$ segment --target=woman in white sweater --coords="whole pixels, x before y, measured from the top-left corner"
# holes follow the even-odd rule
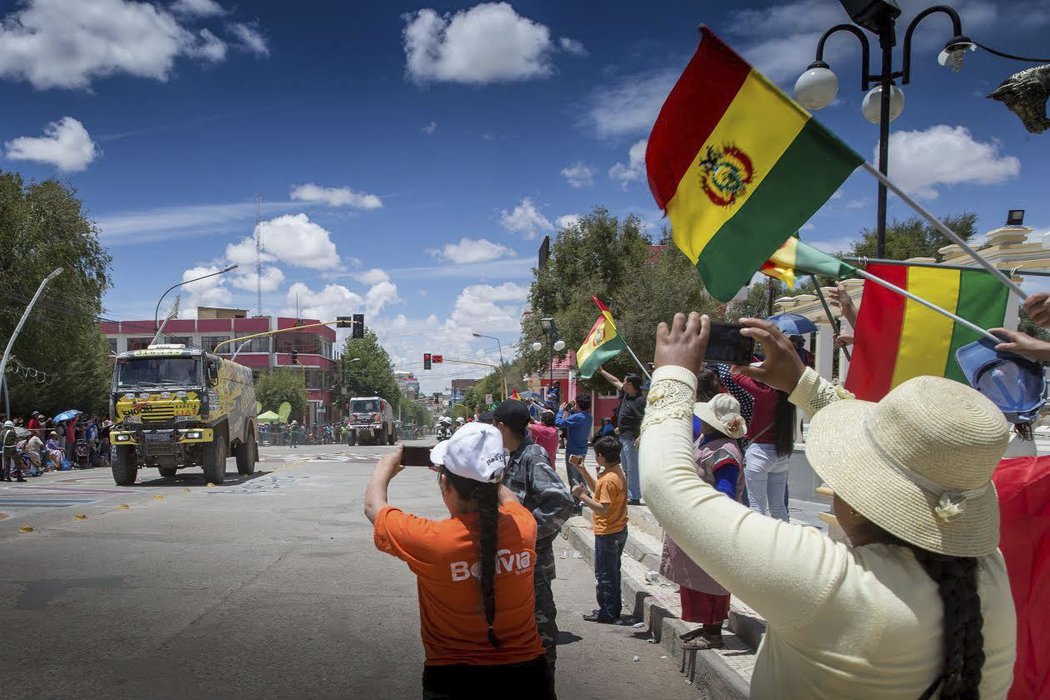
[[[657,333],[656,363],[641,440],[641,476],[648,503],[669,536],[708,573],[767,620],[768,628],[752,675],[752,698],[1004,698],[1011,685],[1015,650],[1015,615],[1003,558],[998,551],[999,506],[989,479],[1008,442],[1008,425],[992,403],[970,388],[942,378],[920,377],[900,385],[878,404],[858,401],[803,367],[790,343],[771,323],[745,319],[746,333],[762,343],[766,362],[739,371],[790,393],[791,401],[812,417],[806,451],[811,465],[836,493],[834,510],[852,545],[837,544],[817,530],[764,517],[722,496],[697,476],[692,455],[692,412],[696,370],[701,365],[709,334],[707,317],[677,315],[671,328],[662,323]]]

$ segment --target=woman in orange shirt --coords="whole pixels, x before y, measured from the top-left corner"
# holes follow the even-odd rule
[[[534,517],[500,481],[506,464],[501,434],[493,426],[474,422],[463,427],[431,452],[432,463],[440,466],[439,489],[451,518],[437,521],[409,514],[387,504],[388,483],[402,470],[400,447],[379,461],[365,494],[365,514],[374,525],[374,538],[377,548],[405,561],[417,577],[422,638],[426,655],[423,678],[423,700],[454,700],[491,695],[495,683],[520,690],[528,697],[552,698],[544,650],[535,624],[533,579],[537,525]]]

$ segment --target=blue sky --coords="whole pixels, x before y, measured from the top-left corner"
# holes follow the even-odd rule
[[[463,358],[496,358],[492,342],[470,337],[476,331],[513,343],[539,241],[568,218],[602,204],[618,215],[637,213],[657,231],[661,220],[644,179],[644,141],[663,99],[697,45],[696,25],[705,22],[786,89],[812,59],[817,36],[847,17],[836,0],[728,3],[536,1],[508,3],[300,2],[181,0],[149,3],[126,0],[27,0],[0,4],[0,166],[37,179],[57,175],[77,188],[114,259],[114,287],[106,297],[106,317],[121,320],[149,317],[159,294],[171,284],[237,261],[237,272],[186,289],[181,300],[185,316],[200,302],[256,309],[253,232],[259,195],[265,256],[263,312],[327,317],[363,311],[400,368],[419,370],[423,350]],[[891,174],[939,215],[976,210],[982,231],[1000,225],[1008,208],[1027,208],[1027,224],[1050,231],[1050,205],[1045,197],[1050,136],[1031,136],[1003,105],[984,98],[1006,76],[1026,66],[977,51],[956,75],[937,65],[936,56],[951,33],[946,17],[931,17],[918,29],[904,114],[892,124]],[[958,4],[966,33],[982,43],[1020,54],[1044,54],[1050,9],[1045,2],[969,0]],[[817,116],[862,154],[873,160],[878,130],[860,117],[859,52],[855,40],[843,34],[829,41],[826,58],[841,79],[838,101]],[[858,171],[802,232],[808,241],[833,252],[874,221],[875,181]],[[450,377],[477,373],[448,364],[424,377],[424,390],[439,390]],[[904,1],[905,20],[926,4]],[[891,196],[891,215],[908,216]]]

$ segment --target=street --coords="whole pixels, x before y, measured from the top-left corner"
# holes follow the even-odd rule
[[[405,564],[374,549],[371,524],[363,516],[363,490],[378,456],[390,448],[331,445],[295,449],[264,447],[255,475],[238,478],[231,459],[225,485],[208,487],[198,469],[167,481],[154,470],[141,470],[135,487],[115,488],[108,469],[64,472],[0,486],[0,629],[4,629],[5,662],[0,698],[333,698],[365,693],[378,698],[419,698],[423,658],[414,578]],[[558,577],[555,588],[563,644],[559,647],[558,692],[563,698],[697,697],[661,646],[646,643],[646,629],[588,624],[580,616],[594,607],[593,571],[561,537],[556,546]],[[392,482],[390,500],[409,511],[433,517],[445,516],[432,471],[410,467]]]

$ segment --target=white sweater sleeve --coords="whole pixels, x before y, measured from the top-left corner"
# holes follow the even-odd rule
[[[829,593],[847,573],[852,558],[845,546],[833,542],[816,529],[787,523],[761,515],[722,495],[699,478],[694,467],[692,443],[692,409],[696,385],[695,374],[680,366],[665,366],[655,370],[642,430],[640,457],[642,488],[647,503],[668,535],[706,572],[785,634],[812,621],[811,616],[826,600]]]

